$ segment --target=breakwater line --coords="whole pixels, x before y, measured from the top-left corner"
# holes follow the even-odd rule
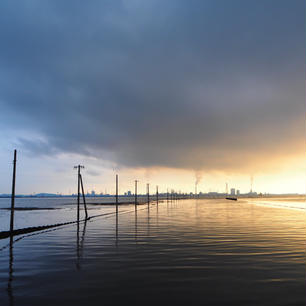
[[[72,221],[68,222],[60,223],[49,225],[45,225],[32,227],[28,227],[19,229],[16,229],[12,231],[4,231],[0,232],[0,239],[10,238],[8,237],[13,236],[30,233],[37,231],[41,231],[43,230],[66,225],[73,224],[80,222],[82,222],[80,221]],[[88,220],[90,219],[90,217],[86,219]],[[84,221],[85,219],[84,220],[81,220]]]

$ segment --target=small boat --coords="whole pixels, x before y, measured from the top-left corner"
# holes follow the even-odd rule
[[[230,200],[237,201],[237,198],[235,197],[226,197],[227,200]]]

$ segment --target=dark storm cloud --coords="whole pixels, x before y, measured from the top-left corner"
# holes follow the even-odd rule
[[[257,159],[290,154],[290,145],[304,140],[305,66],[305,1],[179,1],[91,1],[87,3],[80,1],[24,1],[17,5],[5,0],[0,3],[0,66],[0,82],[1,124],[12,129],[23,129],[29,134],[38,135],[39,139],[20,136],[20,143],[34,153],[53,154],[60,152],[74,152],[104,158],[124,166],[159,166],[201,169],[216,169],[235,168],[250,164]]]

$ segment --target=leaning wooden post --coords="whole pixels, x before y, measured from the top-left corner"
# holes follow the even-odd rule
[[[16,164],[17,152],[18,151],[14,150],[14,154],[13,169],[12,187],[11,202],[11,207],[10,224],[10,233],[11,237],[13,236],[14,224],[14,215],[15,197],[15,190],[16,172]]]
[[[87,208],[86,203],[84,190],[83,186],[83,182],[81,174],[80,175],[79,180],[80,180],[82,192],[83,201],[85,213],[85,218],[87,221],[88,217]]]

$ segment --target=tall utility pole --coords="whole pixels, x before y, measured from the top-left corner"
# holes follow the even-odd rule
[[[77,166],[74,166],[74,169],[78,169],[78,189],[77,193],[78,191],[77,202],[77,220],[79,223],[80,211],[80,174],[81,176],[80,171],[81,168],[85,168],[84,166],[80,165]]]
[[[16,172],[16,166],[17,156],[17,152],[18,151],[14,150],[13,171],[12,186],[11,203],[11,207],[10,224],[10,228],[11,240],[13,236],[14,222],[14,214],[15,196],[15,190]]]
[[[116,213],[118,213],[118,174],[116,174]]]
[[[159,197],[158,186],[156,186],[156,196],[157,206],[159,203]]]
[[[137,183],[140,181],[136,180],[135,180],[135,210],[137,207]]]
[[[149,188],[149,182],[147,185],[147,195],[148,207],[150,203],[150,199]]]

